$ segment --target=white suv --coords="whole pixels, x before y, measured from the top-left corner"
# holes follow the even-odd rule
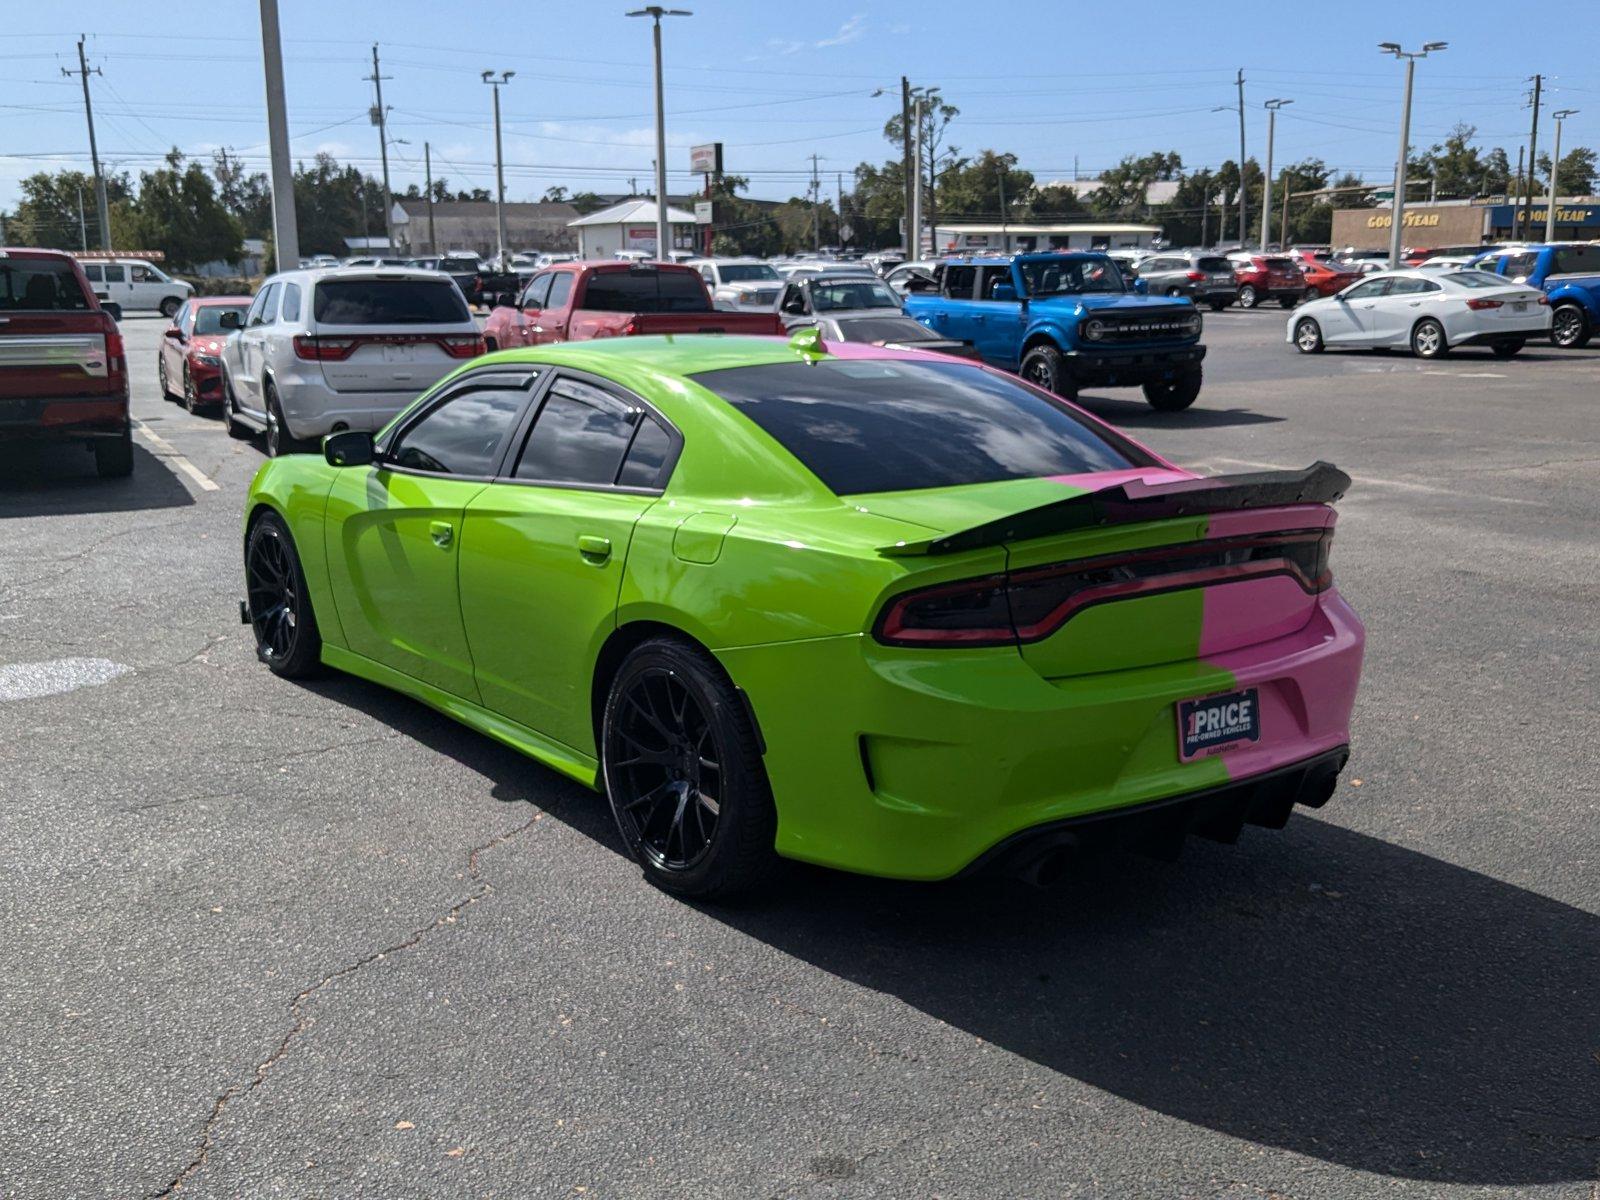
[[[460,363],[485,352],[485,342],[458,287],[450,278],[427,270],[382,267],[290,271],[268,278],[244,317],[235,316],[223,352],[223,416],[230,435],[247,438],[256,427],[266,431],[269,456],[290,452],[325,434],[346,429],[376,430]]]

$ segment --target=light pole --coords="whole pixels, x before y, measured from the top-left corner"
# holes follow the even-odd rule
[[[1263,183],[1261,242],[1260,251],[1265,254],[1268,249],[1270,230],[1270,219],[1272,208],[1272,179],[1276,113],[1282,106],[1293,103],[1293,99],[1268,99],[1264,105],[1269,114],[1269,124]]]
[[[497,270],[504,272],[506,268],[506,252],[507,230],[504,209],[504,186],[503,159],[499,91],[514,75],[515,71],[502,71],[498,76],[491,70],[484,70],[481,76],[483,82],[493,87],[493,101],[497,187],[496,215],[497,227]]]
[[[1415,61],[1434,51],[1441,51],[1447,48],[1447,42],[1426,42],[1420,51],[1406,52],[1398,43],[1379,43],[1380,50],[1397,58],[1406,60],[1406,74],[1399,149],[1396,168],[1392,204],[1392,221],[1388,267],[1396,270],[1400,263],[1406,180],[1409,151],[1409,131],[1411,112]]]
[[[278,270],[292,270],[299,266],[299,244],[285,101],[284,78],[277,0],[259,0],[267,114],[275,260]]]
[[[628,12],[629,17],[651,17],[653,25],[655,84],[656,150],[655,177],[657,209],[657,260],[670,260],[670,224],[667,211],[666,178],[666,158],[661,30],[661,17],[666,16],[693,16],[690,10],[667,9],[657,4]]]
[[[1549,244],[1555,240],[1556,209],[1557,204],[1562,124],[1565,119],[1577,113],[1575,109],[1556,110],[1552,115],[1555,126],[1554,140],[1547,209],[1545,242]]]
[[[1226,223],[1225,188],[1219,176],[1219,191],[1218,195],[1219,215],[1216,245],[1220,247],[1226,240]],[[1215,113],[1224,112],[1232,114],[1236,111],[1233,105],[1215,106],[1211,111]],[[1239,173],[1241,190],[1243,185],[1243,163],[1241,154],[1241,159]],[[1242,246],[1244,239],[1243,227],[1241,224],[1239,238]]]

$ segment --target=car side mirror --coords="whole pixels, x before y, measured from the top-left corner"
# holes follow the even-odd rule
[[[325,436],[323,440],[323,455],[328,464],[337,467],[345,467],[369,465],[375,460],[375,445],[372,433],[367,431],[345,430]]]
[[[163,336],[168,339],[180,342],[184,340],[182,329],[175,325],[169,327],[163,331]]]
[[[1003,301],[1014,302],[1018,299],[1016,288],[1010,284],[1000,283],[995,286],[992,292],[992,298],[996,301]]]
[[[243,328],[243,315],[234,310],[227,310],[220,315],[219,322],[220,326],[225,329],[236,330]]]
[[[1146,295],[1149,293],[1149,281],[1143,278],[1137,278],[1133,281],[1132,290],[1135,294]]]

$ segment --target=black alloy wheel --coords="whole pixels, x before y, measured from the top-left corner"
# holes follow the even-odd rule
[[[176,399],[170,387],[169,377],[164,354],[160,353],[158,357],[158,379],[161,397],[165,400],[171,400]]]
[[[1590,339],[1589,323],[1583,310],[1575,304],[1558,305],[1553,314],[1550,338],[1553,345],[1565,349],[1576,349],[1585,347]]]
[[[288,529],[275,513],[267,513],[252,526],[246,545],[247,608],[259,658],[276,674],[291,678],[302,678],[316,673],[319,662],[321,642],[300,564]]]
[[[668,872],[684,872],[697,865],[710,849],[722,811],[724,775],[721,750],[707,714],[685,681],[669,667],[652,667],[635,674],[621,696],[620,706],[609,732],[607,770],[619,794],[618,817],[631,825],[631,841],[652,864]]]

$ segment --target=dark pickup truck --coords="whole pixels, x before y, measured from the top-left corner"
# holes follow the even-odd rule
[[[575,262],[554,265],[533,275],[515,306],[503,305],[492,310],[483,329],[490,350],[612,336],[703,333],[781,334],[784,330],[776,312],[733,312],[715,309],[704,281],[697,269],[669,263]]]
[[[69,254],[45,249],[0,248],[0,441],[39,439],[81,442],[94,452],[98,473],[104,477],[128,476],[133,466],[128,374],[123,340],[111,313],[102,308],[80,265]]]

